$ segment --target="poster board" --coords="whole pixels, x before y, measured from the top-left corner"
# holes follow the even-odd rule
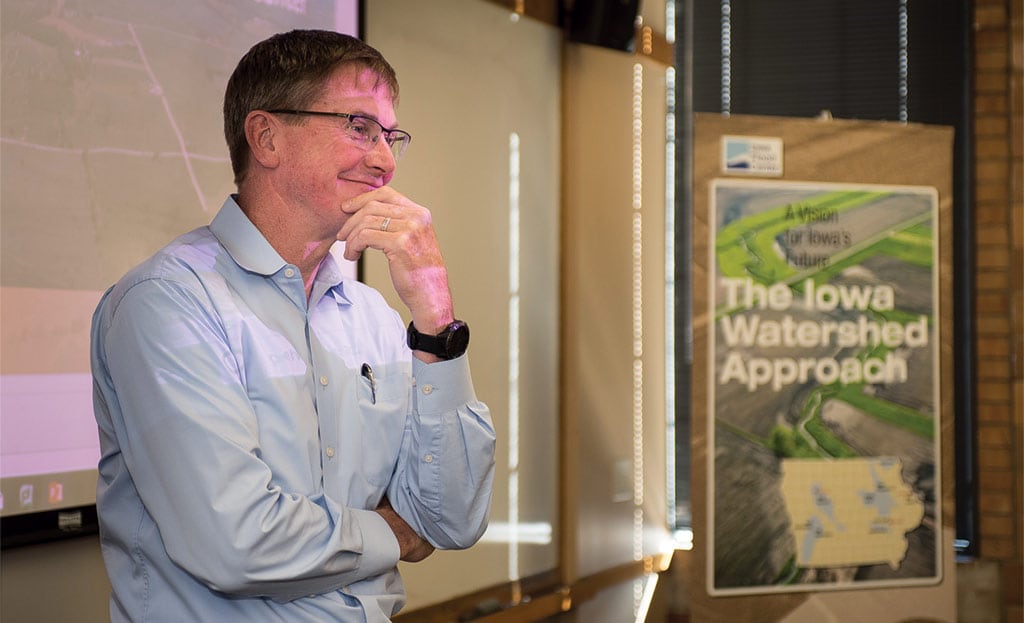
[[[695,620],[810,621],[841,614],[847,620],[896,621],[918,617],[955,622],[956,598],[953,559],[953,483],[950,286],[952,129],[892,123],[741,116],[696,115],[694,142],[694,311],[695,361],[693,409],[694,504],[695,550],[689,574]]]

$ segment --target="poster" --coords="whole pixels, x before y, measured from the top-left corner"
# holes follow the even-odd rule
[[[730,595],[931,584],[941,581],[939,438],[938,198],[935,188],[718,178],[710,183],[710,310],[708,458],[709,552],[706,577],[710,595]]]

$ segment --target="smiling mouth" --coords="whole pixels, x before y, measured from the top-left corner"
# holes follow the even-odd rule
[[[370,190],[374,190],[380,187],[382,184],[376,182],[372,182],[360,180],[356,180],[341,178],[343,182],[359,185],[367,187]]]

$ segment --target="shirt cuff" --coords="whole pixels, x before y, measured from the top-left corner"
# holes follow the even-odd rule
[[[421,415],[453,411],[476,400],[467,354],[454,359],[427,364],[413,357],[413,373],[417,392],[416,404],[417,410]]]
[[[383,574],[396,568],[400,558],[400,550],[398,541],[386,520],[374,510],[350,509],[357,521],[362,533],[363,547],[360,560],[361,576],[366,577]]]

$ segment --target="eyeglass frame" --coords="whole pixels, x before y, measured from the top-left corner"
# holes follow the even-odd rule
[[[273,114],[285,114],[303,116],[317,116],[341,118],[345,119],[351,123],[355,119],[366,120],[380,129],[376,139],[369,139],[372,143],[364,148],[367,152],[376,145],[377,140],[383,135],[385,141],[396,160],[400,159],[411,142],[412,136],[407,131],[400,129],[387,129],[377,120],[366,115],[325,111],[316,111],[292,109],[273,109],[266,112]],[[394,148],[395,140],[390,137],[394,135],[405,136],[400,151],[396,152]],[[346,134],[358,141],[359,137],[352,137],[346,131]]]

